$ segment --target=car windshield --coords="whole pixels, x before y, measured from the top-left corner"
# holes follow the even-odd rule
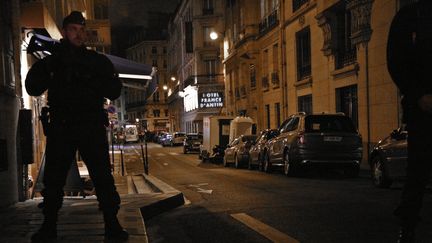
[[[187,139],[190,140],[197,140],[202,139],[202,135],[187,135]]]
[[[356,133],[356,130],[350,118],[346,116],[336,115],[310,115],[305,118],[305,132],[319,133],[324,132],[341,132]]]
[[[256,140],[256,136],[254,135],[250,135],[248,136],[243,136],[242,138],[242,142],[251,141],[255,141]]]

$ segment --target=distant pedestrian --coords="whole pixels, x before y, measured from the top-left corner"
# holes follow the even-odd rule
[[[387,54],[388,69],[393,80],[402,93],[403,119],[407,126],[408,134],[408,155],[407,178],[402,193],[400,204],[394,213],[400,220],[399,243],[415,242],[415,229],[419,221],[425,187],[429,180],[432,168],[432,46],[432,0],[420,0],[416,3],[413,3],[404,7],[397,13],[392,22],[388,39]]]
[[[118,98],[121,92],[122,85],[115,72],[112,64],[105,56],[89,50],[83,45],[86,39],[85,20],[80,12],[74,11],[63,20],[62,34],[63,38],[58,46],[51,55],[35,63],[29,71],[26,80],[26,88],[28,93],[33,96],[40,96],[48,89],[49,120],[46,131],[47,141],[44,173],[43,208],[44,220],[41,227],[32,237],[32,242],[47,242],[57,237],[57,226],[58,212],[62,206],[64,193],[63,188],[65,184],[68,172],[77,150],[83,158],[95,187],[99,206],[103,213],[105,225],[105,238],[110,239],[117,239],[124,240],[128,238],[128,234],[119,223],[117,215],[120,205],[120,198],[115,186],[111,170],[106,132],[106,128],[109,124],[107,116],[103,108],[104,98],[114,99]]]

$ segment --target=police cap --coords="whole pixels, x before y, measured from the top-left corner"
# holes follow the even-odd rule
[[[82,14],[81,12],[77,11],[72,11],[69,15],[64,18],[63,23],[63,28],[64,28],[69,24],[76,24],[85,26],[85,19]]]

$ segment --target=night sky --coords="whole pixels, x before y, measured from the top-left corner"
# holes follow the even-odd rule
[[[130,25],[147,26],[148,21],[146,17],[148,12],[155,12],[172,13],[176,8],[180,0],[112,0],[111,3],[110,13],[111,23],[112,26]]]

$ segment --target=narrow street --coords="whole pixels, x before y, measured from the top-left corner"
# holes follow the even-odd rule
[[[148,145],[149,157],[149,172],[154,176],[183,192],[187,200],[187,204],[179,208],[164,213],[145,222],[150,242],[269,242],[273,241],[294,242],[373,242],[396,242],[398,226],[391,212],[397,204],[401,190],[401,184],[397,183],[390,190],[373,188],[367,171],[362,171],[359,178],[347,178],[337,171],[313,171],[300,178],[288,178],[278,171],[268,174],[254,170],[226,168],[219,164],[201,163],[197,154],[182,154],[182,147],[164,147],[151,143]],[[142,173],[141,147],[137,144],[125,145],[125,166],[128,174]],[[420,242],[430,242],[432,233],[426,229],[432,225],[432,195],[427,192],[422,213],[424,217],[418,231]]]

